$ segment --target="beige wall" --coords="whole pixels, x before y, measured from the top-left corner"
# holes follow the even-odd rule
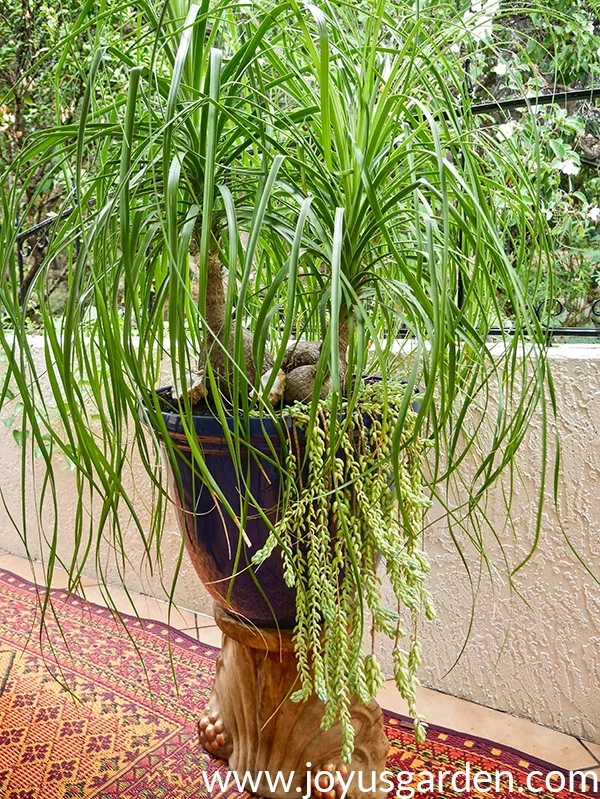
[[[439,619],[422,627],[425,662],[422,672],[422,683],[459,697],[469,699],[595,741],[600,741],[600,587],[579,563],[566,538],[600,579],[600,346],[562,345],[552,349],[552,371],[557,393],[562,462],[559,491],[560,525],[549,488],[539,548],[530,562],[515,577],[512,592],[502,571],[494,575],[493,585],[487,574],[482,574],[475,607],[473,628],[463,657],[449,674],[467,636],[472,596],[467,575],[441,524],[428,534],[427,545],[433,567],[431,582]],[[535,529],[535,490],[539,482],[540,428],[533,425],[519,458],[521,476],[511,514],[518,539],[508,529],[503,532],[508,561],[516,566],[527,552]],[[498,491],[487,509],[498,533],[507,514]],[[479,576],[476,568],[471,576],[476,584]]]
[[[473,627],[461,660],[447,675],[461,649],[469,626],[472,596],[466,573],[443,525],[435,524],[426,536],[432,567],[430,585],[438,611],[438,620],[423,625],[424,661],[421,677],[425,685],[600,742],[600,588],[578,563],[560,528],[550,502],[545,509],[540,546],[532,561],[516,576],[512,592],[501,570],[494,572],[493,583],[473,558],[472,578],[477,587]],[[563,457],[560,488],[560,508],[565,533],[586,562],[600,575],[600,346],[560,345],[552,350],[552,369],[557,389]],[[164,574],[151,576],[139,539],[133,528],[125,532],[128,561],[122,568],[128,588],[164,598],[182,544],[173,513],[169,515],[162,544]],[[504,530],[508,557],[512,564],[525,552],[535,526],[534,500],[540,445],[538,430],[533,424],[520,461],[522,483],[518,487],[512,515],[519,538],[512,541],[510,530]],[[2,464],[0,483],[7,507],[20,527],[20,452],[9,430],[0,425]],[[72,471],[59,459],[56,470],[60,505],[60,549],[66,559],[71,555],[73,522],[77,504]],[[212,604],[185,557],[176,592],[176,600],[181,606],[209,613]],[[24,555],[24,547],[6,509],[0,507],[0,549]],[[42,528],[37,524],[35,506],[29,493],[27,507],[32,557],[39,558],[44,548]],[[491,499],[489,513],[498,532],[502,530],[506,514],[499,494]],[[99,547],[110,581],[119,582],[119,572],[105,543]],[[140,514],[149,504],[149,495],[144,482],[137,480]],[[391,670],[389,643],[377,642],[385,669]],[[52,533],[49,513],[44,533]],[[86,576],[94,576],[92,564],[86,568]],[[128,481],[133,485],[134,464]],[[29,474],[29,490],[34,486]]]

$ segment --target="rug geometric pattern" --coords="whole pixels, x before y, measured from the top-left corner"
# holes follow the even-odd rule
[[[195,723],[209,697],[217,650],[159,622],[125,617],[125,626],[106,609],[69,596],[65,591],[53,591],[52,609],[46,609],[46,631],[40,635],[41,606],[37,588],[27,581],[0,569],[0,798],[7,799],[205,799],[208,795],[201,773],[225,766],[202,751],[197,742]],[[425,745],[416,745],[407,719],[386,713],[386,729],[391,745],[388,767],[391,771],[450,770],[463,769],[468,761],[473,770],[510,769],[521,788],[528,770],[536,768],[545,773],[553,767],[505,747],[431,726]],[[543,799],[578,799],[592,795],[567,791],[535,794]],[[491,794],[449,790],[419,796],[485,797]],[[527,796],[522,789],[514,796]]]

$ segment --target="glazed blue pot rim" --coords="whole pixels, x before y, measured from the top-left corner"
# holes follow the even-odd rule
[[[284,424],[290,428],[293,421],[290,416],[280,416],[278,425],[271,417],[249,417],[249,432],[251,438],[267,436],[278,440]],[[196,434],[201,437],[223,437],[223,427],[220,419],[214,415],[201,415],[193,414],[192,421]],[[178,437],[187,435],[181,419],[181,415],[175,410],[160,410],[168,433]],[[143,421],[149,425],[144,402],[140,399],[140,414]],[[165,394],[170,397],[171,386],[166,386],[155,390],[158,395]],[[235,420],[233,416],[227,416],[226,419],[229,430],[233,431],[235,427]]]
[[[280,439],[284,424],[290,429],[293,423],[292,417],[279,415],[279,424],[269,417],[252,417],[248,418],[250,438],[269,436],[269,438]],[[193,414],[192,420],[196,434],[202,437],[223,437],[223,429],[221,421],[216,415],[197,415]],[[178,436],[186,436],[180,414],[174,410],[162,410],[161,412],[168,434]],[[170,396],[172,386],[165,386],[155,390],[158,395],[164,394]],[[140,415],[143,420],[148,423],[144,402],[140,399]],[[229,430],[234,431],[234,417],[228,415],[226,419]],[[370,418],[367,414],[363,416],[365,423],[369,424]],[[415,387],[415,394],[422,393],[422,389]],[[381,377],[371,376],[370,380],[381,380]],[[413,407],[419,404],[418,400],[414,400]]]

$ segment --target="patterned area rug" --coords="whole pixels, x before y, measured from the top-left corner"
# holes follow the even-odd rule
[[[36,622],[40,613],[37,589],[30,583],[0,569],[0,798],[5,799],[192,799],[211,796],[200,772],[224,770],[223,762],[212,759],[198,746],[195,722],[209,695],[217,650],[159,623],[126,617],[127,631],[106,609],[71,598],[63,591],[53,591],[53,607],[65,637],[59,633],[57,622],[49,617],[47,636],[40,639]],[[386,713],[386,731],[392,745],[388,766],[392,772],[457,772],[469,764],[473,771],[509,770],[515,778],[515,796],[527,795],[526,774],[536,768],[544,777],[553,767],[506,747],[431,726],[425,745],[416,746],[408,720]],[[491,792],[465,791],[459,781],[456,792],[452,787],[415,794],[427,797],[489,797]],[[530,793],[543,799],[588,797],[596,793],[554,789]],[[236,788],[225,791],[225,795],[238,796]],[[74,693],[68,694],[57,678]],[[177,677],[177,691],[174,685],[173,670]],[[398,796],[411,796],[406,789]]]

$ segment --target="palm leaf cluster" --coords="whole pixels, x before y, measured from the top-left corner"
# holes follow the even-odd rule
[[[399,463],[412,389],[421,386],[420,404],[410,430],[413,443],[427,436],[433,444],[427,481],[448,517],[451,536],[466,535],[477,556],[484,559],[485,496],[505,469],[514,470],[515,456],[534,415],[541,408],[545,462],[547,403],[552,401],[542,321],[532,314],[524,287],[539,281],[539,264],[550,262],[545,223],[534,185],[517,157],[467,112],[463,72],[452,45],[465,33],[461,15],[446,4],[372,0],[350,3],[249,2],[144,0],[136,5],[141,23],[136,43],[110,55],[121,59],[128,81],[116,87],[102,71],[106,53],[99,46],[86,66],[87,84],[77,123],[53,127],[31,141],[4,182],[1,252],[6,278],[0,290],[5,323],[0,334],[8,362],[0,402],[23,402],[23,431],[47,468],[37,503],[57,521],[47,531],[50,570],[58,555],[58,503],[51,463],[62,452],[74,467],[79,497],[99,509],[95,526],[79,516],[69,571],[75,578],[109,538],[121,569],[127,561],[123,510],[142,540],[150,562],[160,564],[162,525],[168,500],[158,440],[170,451],[156,387],[170,369],[193,459],[209,490],[223,497],[205,464],[193,427],[189,390],[200,361],[207,405],[219,418],[235,418],[229,441],[248,506],[252,501],[244,476],[248,418],[259,414],[279,419],[269,396],[292,343],[313,340],[308,437],[324,391],[332,396],[329,458],[334,459],[345,428],[335,420],[343,402],[349,417],[361,391],[361,374],[404,375],[407,398],[391,432],[390,459]],[[54,226],[44,265],[19,302],[14,219],[24,217],[23,192],[34,164],[44,159],[74,183],[77,203]],[[153,483],[155,503],[152,528],[147,530],[123,481],[133,451]],[[47,295],[53,263],[62,259],[69,269],[68,300],[61,318],[54,317]],[[87,4],[72,34],[99,42],[101,25],[110,25],[110,10],[91,18]],[[32,306],[44,332],[42,367],[29,337]],[[141,397],[155,434],[150,436],[138,411]],[[492,346],[487,336],[493,326],[507,330]],[[499,181],[495,163],[510,171],[511,182]],[[540,520],[545,471],[540,482]]]

